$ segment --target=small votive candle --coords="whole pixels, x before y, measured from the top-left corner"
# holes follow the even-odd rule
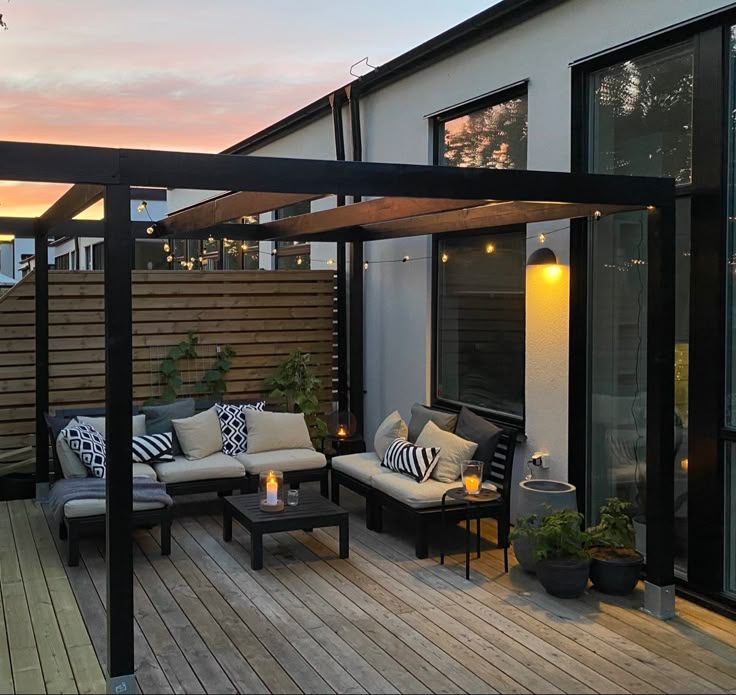
[[[338,438],[343,438],[347,437],[347,430],[345,426],[344,425],[340,425],[337,430],[336,434]]]
[[[463,480],[465,488],[466,493],[471,494],[475,494],[479,491],[481,483],[479,477],[475,475],[467,475]]]
[[[483,476],[483,470],[484,464],[480,461],[466,461],[461,464],[461,474],[464,490],[466,495],[479,495],[481,491]]]

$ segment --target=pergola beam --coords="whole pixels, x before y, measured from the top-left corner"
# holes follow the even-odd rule
[[[550,221],[560,219],[593,216],[598,212],[604,215],[630,210],[640,209],[643,206],[599,205],[520,201],[502,201],[487,205],[428,216],[393,221],[365,226],[363,232],[364,241],[403,237],[416,236],[458,231],[466,231],[515,224]]]
[[[41,215],[40,219],[50,227],[58,223],[72,219],[92,205],[103,198],[104,187],[98,185],[84,184],[75,184],[69,189]]]
[[[258,214],[306,201],[310,201],[324,196],[262,192],[258,193],[247,191],[226,194],[179,211],[160,221],[159,226],[163,228],[158,235],[176,238],[187,238],[188,233],[209,228],[239,218]]]
[[[290,194],[382,196],[496,200],[516,200],[522,195],[525,200],[644,206],[669,204],[672,193],[671,180],[645,177],[518,170],[479,169],[365,162],[319,160],[102,148],[0,141],[0,180],[106,184],[122,183],[137,186],[282,193]]]
[[[372,200],[278,220],[261,225],[261,229],[271,232],[271,239],[294,238],[310,234],[331,232],[362,225],[412,218],[485,205],[489,201],[479,200],[385,197]]]

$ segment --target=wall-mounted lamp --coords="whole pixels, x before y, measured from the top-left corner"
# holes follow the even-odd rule
[[[549,247],[544,247],[536,250],[530,255],[527,262],[527,266],[544,266],[544,273],[549,280],[554,279],[561,274],[561,269],[556,255]]]

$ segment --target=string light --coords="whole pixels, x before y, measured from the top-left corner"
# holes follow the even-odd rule
[[[302,265],[303,261],[301,256],[300,256],[298,257],[297,258],[297,262],[296,260],[297,265]]]
[[[369,262],[368,264],[367,260],[364,264],[364,270],[367,270],[369,266]]]
[[[485,250],[487,254],[491,254],[495,252],[496,248],[495,244],[491,242],[488,242],[485,247]]]
[[[214,243],[215,240],[213,236],[211,234],[208,238],[208,243]]]
[[[538,234],[537,238],[540,243],[544,243],[546,239],[546,237],[544,233],[539,233],[541,234]]]
[[[411,258],[407,255],[402,258],[402,262],[405,263],[409,261],[410,259]]]
[[[163,250],[165,253],[169,253],[170,251],[170,246],[168,242],[165,242],[163,246]]]
[[[172,255],[168,255],[166,258],[166,260],[169,264],[170,263],[173,261],[173,257]]]
[[[154,226],[150,226],[146,228],[146,232],[149,236],[154,234],[155,229]]]
[[[147,203],[144,199],[143,201],[141,201],[137,207],[137,212],[140,213],[147,209]]]
[[[271,252],[271,255],[276,256],[278,252],[278,249],[274,248]]]
[[[241,249],[243,252],[247,252],[249,248],[247,243],[243,243],[242,245],[241,243]]]
[[[330,258],[326,261],[327,265],[334,265],[334,259]]]
[[[447,262],[449,258],[448,254],[445,251],[442,255],[441,259],[443,263],[447,263]]]
[[[602,216],[602,214],[600,210],[595,210],[594,212],[594,216],[596,220],[600,220],[600,219]]]

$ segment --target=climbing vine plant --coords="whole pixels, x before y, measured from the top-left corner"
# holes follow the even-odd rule
[[[198,358],[197,347],[200,339],[194,333],[190,333],[187,339],[170,348],[166,356],[162,361],[159,367],[159,372],[162,389],[160,400],[164,402],[171,402],[175,400],[182,385],[183,381],[179,365],[180,360],[185,359],[194,360]],[[232,359],[235,353],[230,346],[226,345],[221,347],[217,353],[212,367],[206,370],[201,379],[194,385],[194,389],[197,394],[204,396],[210,395],[217,399],[221,398],[226,391],[225,377],[232,366]]]

